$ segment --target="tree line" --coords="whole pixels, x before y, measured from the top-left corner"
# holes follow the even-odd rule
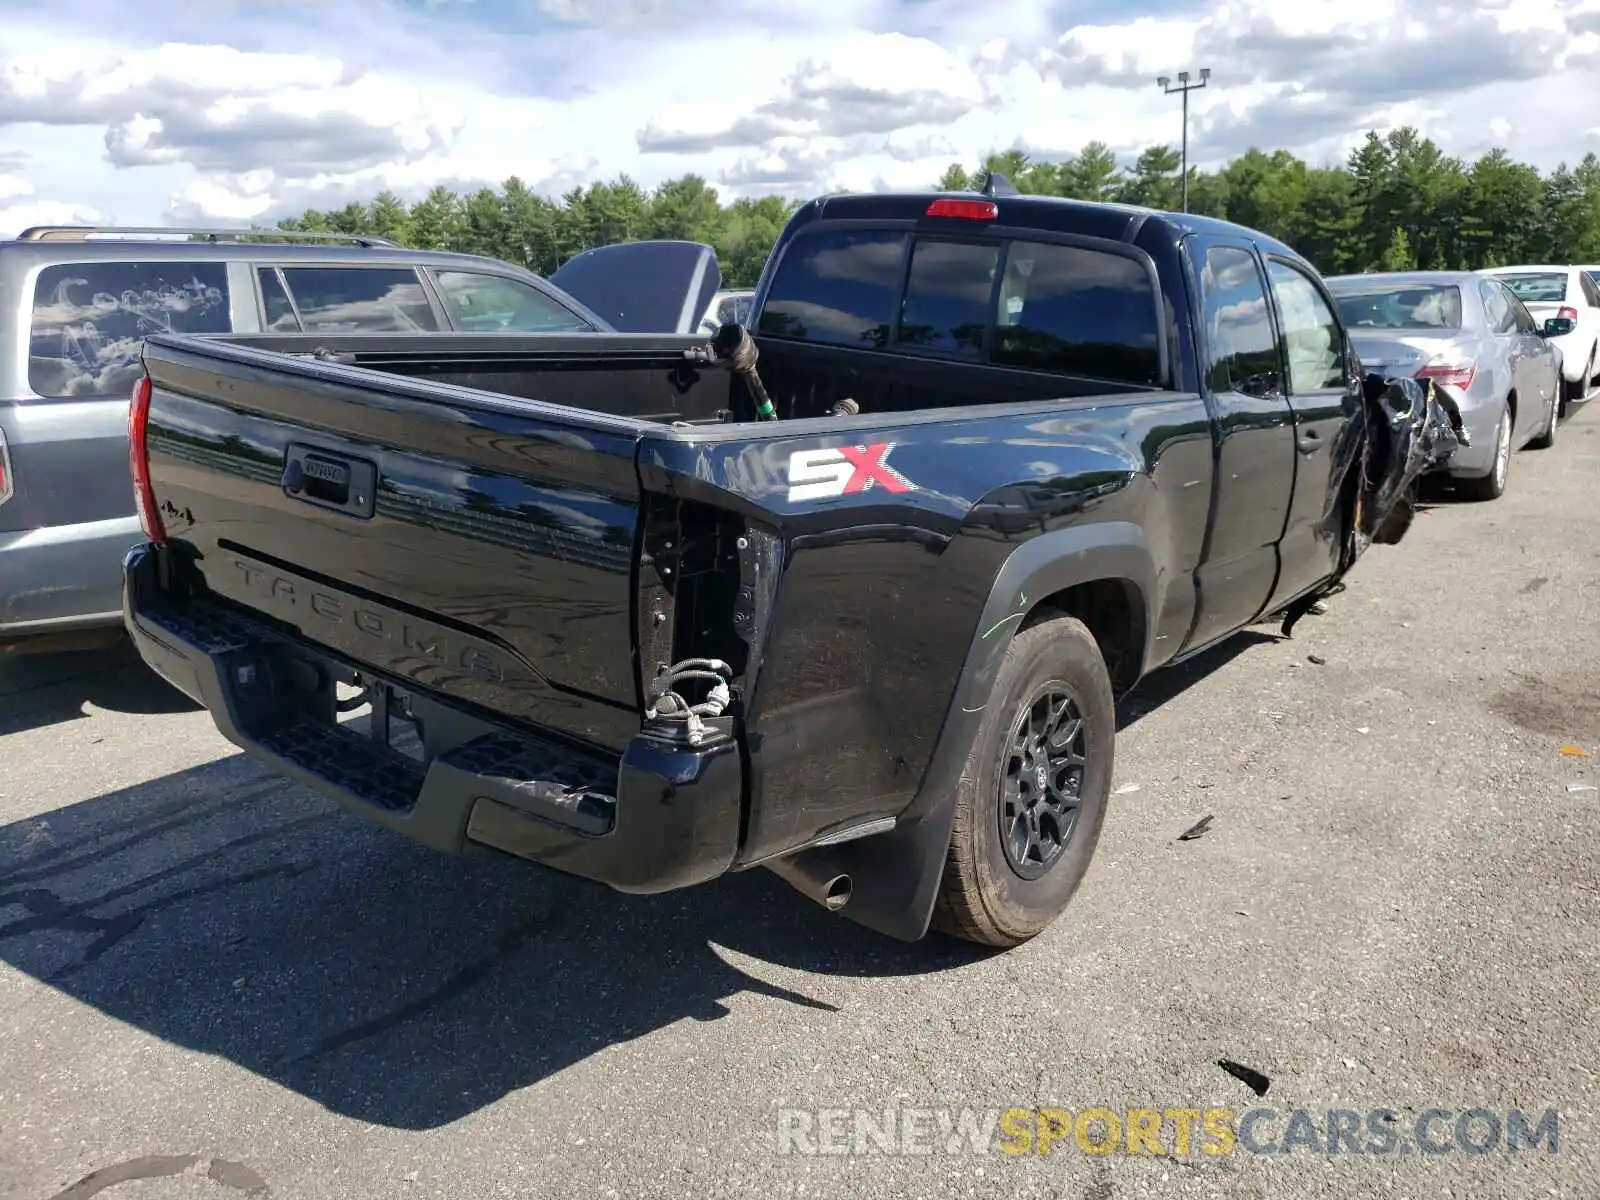
[[[1371,131],[1343,164],[1313,166],[1287,151],[1250,150],[1217,171],[1189,171],[1189,209],[1264,231],[1295,248],[1326,274],[1412,269],[1471,269],[1524,262],[1600,263],[1600,159],[1591,151],[1573,168],[1564,163],[1546,175],[1497,148],[1470,162],[1444,154],[1434,142],[1406,126],[1384,136]],[[724,206],[705,179],[692,173],[647,190],[626,175],[569,190],[558,199],[538,195],[514,175],[498,189],[484,187],[463,196],[441,185],[410,206],[389,191],[333,211],[311,211],[279,223],[281,229],[382,235],[409,247],[463,251],[511,261],[546,275],[584,248],[652,237],[690,239],[715,246],[727,287],[753,286],[785,221],[809,197],[740,199]],[[1034,159],[1018,150],[992,154],[973,168],[954,163],[933,186],[945,192],[980,188],[989,171],[1001,172],[1022,193],[1125,202],[1175,211],[1181,205],[1181,159],[1173,146],[1151,146],[1124,167],[1104,143],[1092,142],[1063,162]]]

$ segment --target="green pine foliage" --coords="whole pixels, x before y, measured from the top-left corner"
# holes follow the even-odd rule
[[[1287,151],[1250,150],[1217,172],[1190,170],[1190,211],[1238,222],[1288,242],[1326,274],[1402,268],[1463,269],[1518,262],[1600,262],[1600,158],[1590,152],[1574,168],[1563,164],[1546,176],[1498,148],[1471,163],[1447,156],[1413,128],[1400,128],[1383,137],[1372,131],[1342,165],[1310,165]],[[464,195],[440,186],[409,206],[389,191],[331,212],[310,211],[278,224],[285,230],[378,234],[412,247],[463,251],[500,258],[548,275],[570,256],[598,245],[649,238],[690,239],[715,246],[729,288],[754,285],[776,238],[795,208],[812,197],[741,199],[724,206],[706,180],[692,173],[647,190],[627,176],[572,189],[558,199],[535,194],[519,177]],[[1064,162],[1035,159],[1019,150],[992,153],[971,169],[954,162],[932,186],[943,191],[978,189],[990,170],[1004,174],[1020,192],[1176,209],[1182,192],[1180,158],[1173,146],[1151,146],[1124,167],[1104,143],[1092,142]]]

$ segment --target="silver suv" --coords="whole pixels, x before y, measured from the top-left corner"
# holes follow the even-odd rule
[[[120,565],[123,554],[140,537],[127,458],[126,418],[143,338],[153,332],[209,333],[608,332],[613,325],[540,276],[500,261],[464,254],[408,250],[382,238],[267,231],[38,227],[0,244],[0,651],[62,649],[116,639],[121,633]],[[262,235],[297,241],[260,241]]]

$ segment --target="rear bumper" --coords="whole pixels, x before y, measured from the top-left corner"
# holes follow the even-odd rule
[[[633,740],[618,760],[509,727],[494,725],[433,695],[425,702],[461,734],[452,748],[421,764],[339,728],[321,712],[317,694],[292,681],[306,672],[345,668],[343,661],[228,608],[202,601],[173,601],[160,589],[157,553],[144,544],[128,552],[124,565],[123,620],[141,656],[154,671],[209,710],[220,732],[247,753],[356,814],[440,851],[455,853],[489,847],[629,892],[661,892],[704,882],[727,871],[738,848],[742,803],[742,763],[732,738],[688,748],[645,732]]]
[[[1458,448],[1442,469],[1444,473],[1456,478],[1474,478],[1487,475],[1494,467],[1494,447],[1497,428],[1504,406],[1496,399],[1485,401],[1473,401],[1453,392],[1452,396],[1457,400],[1463,423],[1471,439],[1471,445]]]
[[[98,627],[115,627],[122,619],[122,577],[120,568],[124,554],[144,537],[136,516],[79,524],[0,534],[0,640]]]
[[[1559,349],[1562,358],[1561,369],[1562,378],[1571,383],[1580,382],[1585,367],[1590,361],[1590,354],[1596,344],[1575,333],[1562,337],[1550,339],[1550,344]]]

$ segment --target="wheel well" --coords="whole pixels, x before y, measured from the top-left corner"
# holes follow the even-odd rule
[[[1041,598],[1030,609],[1018,629],[1025,629],[1056,616],[1067,615],[1082,621],[1094,636],[1107,665],[1114,692],[1119,697],[1135,686],[1143,673],[1147,618],[1141,593],[1133,581],[1125,579],[1100,579],[1066,588]]]

